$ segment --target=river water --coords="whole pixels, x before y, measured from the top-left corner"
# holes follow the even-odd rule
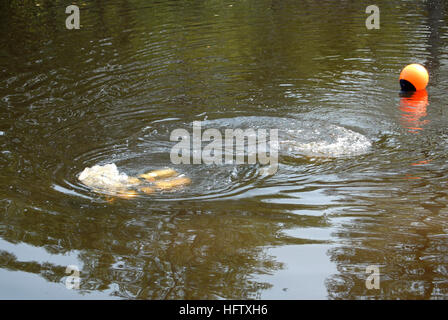
[[[446,299],[448,295],[448,115],[445,95],[448,84],[447,7],[443,1],[375,1],[381,15],[379,31],[365,28],[367,1],[284,1],[268,0],[228,1],[145,1],[141,0],[79,1],[81,29],[68,31],[65,26],[67,1],[0,1],[0,298],[255,299]],[[194,120],[209,128],[274,128],[282,130],[277,173],[265,176],[260,164],[232,165],[172,164],[170,133],[179,128],[190,130]],[[129,199],[110,199],[80,183],[78,177],[83,168],[115,162],[119,170],[131,175],[169,166],[191,178],[191,186]],[[431,79],[427,90],[407,97],[399,93],[398,74],[406,64],[417,62],[427,66]],[[79,268],[79,290],[67,290],[68,265]],[[366,287],[368,265],[378,269],[380,289]]]

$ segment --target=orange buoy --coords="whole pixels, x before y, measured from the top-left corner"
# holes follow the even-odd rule
[[[403,91],[414,91],[421,90],[425,89],[429,81],[429,76],[428,72],[425,67],[419,64],[410,64],[404,68],[401,72],[400,77],[400,86]]]

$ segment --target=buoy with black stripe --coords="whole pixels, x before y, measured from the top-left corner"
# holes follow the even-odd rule
[[[404,68],[401,72],[399,80],[400,80],[401,91],[416,91],[425,89],[429,81],[429,76],[428,72],[425,67],[419,64],[410,64]]]

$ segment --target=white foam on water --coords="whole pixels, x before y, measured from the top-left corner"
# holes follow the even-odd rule
[[[124,173],[120,173],[117,167],[114,163],[103,165],[95,165],[90,168],[85,168],[80,174],[78,178],[83,184],[92,188],[101,189],[111,191],[121,189],[126,187],[128,183],[128,176]]]
[[[313,157],[338,157],[360,155],[368,152],[372,145],[369,139],[361,134],[345,128],[333,125],[329,125],[321,129],[313,128],[309,128],[302,130],[285,130],[284,135],[280,140],[280,149],[290,153]]]

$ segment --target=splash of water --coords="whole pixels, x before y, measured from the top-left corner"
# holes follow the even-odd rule
[[[81,172],[78,178],[83,184],[92,188],[110,191],[118,190],[124,188],[128,185],[129,177],[124,173],[120,173],[116,165],[113,162],[112,164],[100,165],[95,165],[91,168],[87,167]]]
[[[345,128],[334,125],[330,125],[322,129],[314,128],[308,128],[308,130],[301,129],[297,130],[284,130],[281,136],[280,145],[280,149],[290,154],[312,157],[324,157],[333,158],[347,156],[353,156],[366,153],[371,147],[371,141],[361,134]]]

